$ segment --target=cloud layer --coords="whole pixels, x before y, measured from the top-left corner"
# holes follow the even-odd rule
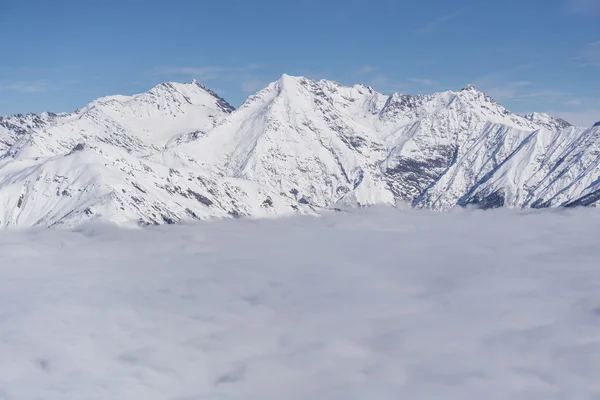
[[[161,227],[129,231],[101,225],[87,225],[75,231],[31,230],[0,233],[0,310],[0,392],[6,399],[264,399],[445,399],[518,398],[539,399],[562,398],[591,399],[599,392],[600,346],[597,327],[600,322],[598,225],[600,216],[596,210],[511,211],[436,213],[372,209],[360,212],[270,221],[232,220],[186,226]]]

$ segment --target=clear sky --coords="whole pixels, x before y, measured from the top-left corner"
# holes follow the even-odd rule
[[[581,125],[600,120],[600,0],[289,0],[160,0],[104,0],[100,1],[62,0],[0,0],[0,115],[22,112],[71,111],[100,96],[143,92],[161,81],[186,81],[196,78],[237,106],[247,97],[284,73],[336,80],[346,84],[361,83],[371,85],[384,92],[426,93],[450,89],[457,90],[470,82],[515,112],[550,111]]]

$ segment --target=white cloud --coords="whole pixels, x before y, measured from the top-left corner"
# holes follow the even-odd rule
[[[546,112],[549,114],[554,115],[564,119],[569,122],[575,125],[580,126],[587,127],[591,126],[600,121],[600,107],[596,109],[589,109],[572,111],[560,110],[550,110]]]
[[[503,100],[509,100],[514,99],[517,93],[517,89],[510,87],[496,86],[476,85],[478,88],[496,100],[500,101]]]
[[[252,93],[264,88],[268,85],[268,82],[258,78],[251,78],[251,79],[243,81],[241,84],[242,90],[246,93]]]
[[[34,81],[30,82],[26,81],[21,81],[5,83],[0,83],[0,91],[11,91],[23,93],[37,93],[45,91],[49,88],[49,83],[44,80],[40,81]]]
[[[427,87],[436,86],[440,83],[432,78],[415,77],[403,80],[399,80],[392,77],[381,71],[380,68],[368,65],[364,65],[356,70],[356,75],[360,75],[361,83],[371,86],[380,91],[386,93],[396,92],[410,86]]]
[[[537,89],[534,82],[527,80],[518,79],[517,72],[525,70],[531,67],[530,65],[521,65],[516,67],[486,75],[478,79],[474,82],[475,86],[495,99],[499,101],[505,101],[507,100],[521,102],[534,100],[543,101],[567,101],[570,95],[569,93],[557,90],[549,89]]]
[[[531,387],[529,398],[551,398],[554,392],[574,390],[577,399],[591,399],[597,394],[600,347],[597,338],[600,319],[598,226],[600,222],[599,210],[516,210],[434,212],[368,209],[362,211],[273,220],[243,220],[126,230],[89,224],[72,231],[53,229],[19,230],[0,234],[2,261],[0,272],[0,383],[9,399],[286,399],[475,399],[495,392],[494,398],[518,399]]]
[[[432,79],[426,78],[410,78],[409,81],[423,86],[433,86],[438,84],[438,82]]]
[[[563,102],[563,105],[570,106],[578,106],[583,104],[584,103],[583,99],[579,98],[573,98],[575,99],[570,99]]]
[[[514,87],[523,87],[532,86],[533,84],[533,82],[529,81],[515,81],[509,83],[509,86]]]
[[[367,80],[366,84],[373,87],[378,90],[382,92],[387,93],[395,92],[401,89],[403,85],[390,77],[382,73],[378,73],[374,75],[374,76]]]
[[[223,80],[239,78],[241,74],[244,74],[258,69],[261,67],[255,63],[243,66],[236,67],[218,66],[167,66],[155,68],[152,72],[155,75],[183,75],[192,76],[200,80],[225,79]]]
[[[439,17],[429,21],[422,26],[418,30],[417,28],[417,33],[422,35],[426,34],[430,34],[435,32],[439,30],[443,25],[461,15],[462,11],[459,10]]]
[[[161,76],[174,76],[194,78],[202,82],[206,82],[210,81],[217,84],[232,83],[236,85],[240,85],[242,91],[246,94],[254,92],[266,86],[269,83],[256,75],[261,66],[257,64],[249,64],[242,66],[169,66],[157,67],[152,70],[150,74]]]
[[[497,100],[522,100],[528,97],[535,97],[534,93],[522,93],[523,88],[528,87],[533,85],[533,83],[529,81],[516,81],[501,83],[501,80],[493,80],[493,79],[488,82],[479,81],[477,85],[480,89],[485,91],[489,95]]]
[[[580,51],[575,60],[580,63],[581,66],[600,66],[600,41],[590,43],[582,49]]]
[[[596,16],[600,15],[600,0],[566,0],[566,5],[570,12],[583,15],[592,16]]]
[[[370,74],[375,72],[379,70],[379,68],[377,67],[372,66],[368,65],[367,65],[360,67],[356,72],[356,74],[361,75]]]
[[[535,99],[550,101],[554,101],[566,98],[569,94],[565,92],[552,90],[541,90],[537,91],[518,93],[513,97],[513,100],[520,101]]]
[[[530,68],[529,63],[524,65],[519,65],[515,67],[490,73],[479,78],[473,82],[476,87],[493,97],[497,100],[510,99],[514,98],[522,87],[531,86],[533,83],[529,81],[515,79],[515,74],[520,71]]]

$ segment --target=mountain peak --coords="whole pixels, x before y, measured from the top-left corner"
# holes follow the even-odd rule
[[[472,84],[468,84],[459,91],[463,92],[481,92]]]
[[[593,126],[594,127],[600,127],[600,121],[596,122]]]
[[[468,84],[459,91],[458,93],[462,95],[463,97],[477,99],[481,99],[489,102],[496,103],[496,101],[488,95],[475,87],[473,84]]]
[[[187,83],[165,82],[142,94],[101,98],[77,114],[0,119],[0,176],[4,176],[0,186],[0,226],[36,224],[52,225],[94,218],[147,223],[170,223],[180,220],[211,217],[280,215],[297,212],[306,213],[336,204],[397,204],[408,202],[419,208],[445,209],[472,204],[484,207],[539,207],[598,203],[600,160],[598,129],[563,128],[565,120],[536,112],[525,116],[513,114],[469,84],[462,90],[415,96],[399,93],[385,95],[360,85],[348,86],[329,80],[314,80],[285,74],[247,101],[240,112],[231,113],[231,106],[196,80]]]
[[[294,76],[283,73],[277,83],[282,87],[288,87],[286,86],[294,87],[299,84],[303,84],[310,80],[304,77],[300,76]]]
[[[184,94],[191,90],[197,93],[199,88],[201,92],[204,92],[216,99],[217,103],[221,110],[227,113],[233,112],[236,109],[214,91],[209,88],[205,86],[197,80],[193,79],[190,83],[185,83],[169,82],[161,83],[151,90],[152,91],[157,88],[166,88],[170,92],[178,92]]]
[[[283,82],[296,82],[302,79],[306,79],[300,76],[294,76],[284,73],[283,73],[280,78],[279,80]]]

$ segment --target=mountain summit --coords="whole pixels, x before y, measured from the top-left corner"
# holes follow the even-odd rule
[[[385,95],[363,85],[345,86],[329,80],[318,81],[285,75],[254,95],[236,110],[217,94],[196,81],[187,84],[163,83],[140,95],[103,97],[70,114],[42,114],[0,118],[0,226],[68,225],[91,219],[102,219],[125,224],[156,224],[215,217],[266,216],[316,212],[323,208],[360,207],[375,204],[409,204],[414,207],[444,210],[457,206],[498,207],[543,207],[593,205],[600,200],[600,126],[588,129],[574,127],[562,119],[543,114],[516,115],[470,85],[461,90],[414,96],[400,93]]]

